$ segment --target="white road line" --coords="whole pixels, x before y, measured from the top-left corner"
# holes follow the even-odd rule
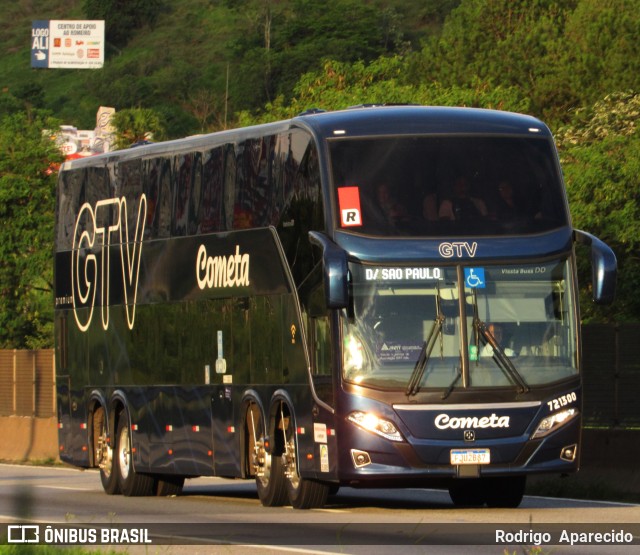
[[[100,491],[95,488],[83,488],[63,486],[54,486],[46,484],[34,484],[30,487],[44,489],[64,490],[75,491]]]
[[[345,509],[339,509],[321,508],[313,509],[313,511],[319,512],[330,513],[342,514],[343,513],[352,513],[352,511]]]

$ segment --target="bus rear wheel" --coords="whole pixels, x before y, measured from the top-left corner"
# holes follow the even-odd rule
[[[153,476],[139,473],[134,469],[133,463],[131,434],[129,429],[128,418],[126,411],[122,411],[118,420],[118,427],[116,447],[116,455],[120,488],[125,496],[144,496],[153,495],[155,489]]]
[[[100,478],[105,493],[112,495],[121,493],[118,477],[119,472],[117,466],[117,462],[114,458],[114,452],[109,443],[106,416],[104,409],[101,407],[95,411],[93,418],[94,440],[94,452],[95,462],[100,470]]]
[[[251,403],[247,411],[247,441],[250,460],[251,474],[255,476],[258,495],[263,506],[268,507],[283,506],[287,501],[287,492],[285,487],[281,456],[272,455],[267,447],[266,432],[260,410],[255,403]]]
[[[297,450],[296,443],[293,431],[290,425],[288,425],[285,432],[286,436],[285,449],[282,457],[289,501],[294,508],[299,509],[304,509],[319,508],[324,506],[328,497],[329,489],[328,485],[320,482],[300,477],[297,466]]]
[[[263,506],[270,507],[282,506],[286,504],[287,500],[287,491],[285,487],[283,470],[281,457],[265,453],[265,463],[259,474],[256,475],[256,484],[259,498]]]
[[[184,476],[161,475],[160,477],[156,476],[154,487],[157,496],[176,496],[181,495],[185,480]]]

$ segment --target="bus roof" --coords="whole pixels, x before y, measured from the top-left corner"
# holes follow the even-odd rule
[[[332,112],[322,112],[299,116],[292,121],[314,130],[320,137],[327,138],[345,136],[433,134],[483,134],[528,135],[535,134],[550,137],[550,131],[544,123],[531,116],[502,111],[472,108],[448,107],[431,107],[412,105],[404,106],[363,106]]]
[[[312,110],[287,120],[206,134],[168,141],[147,144],[99,155],[68,161],[63,164],[62,170],[101,165],[109,162],[151,157],[180,152],[204,149],[286,131],[292,128],[305,128],[320,140],[333,138],[355,136],[431,134],[472,134],[533,135],[552,137],[545,123],[531,116],[495,110],[455,107],[432,107],[413,105],[392,106],[364,105],[341,110],[328,112]]]

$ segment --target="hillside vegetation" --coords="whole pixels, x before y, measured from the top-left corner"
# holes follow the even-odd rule
[[[80,0],[31,2],[22,0],[2,8],[0,31],[0,190],[2,222],[0,256],[9,262],[0,271],[0,346],[50,345],[50,250],[55,176],[25,170],[31,161],[45,167],[57,155],[42,143],[41,126],[54,124],[49,118],[82,128],[93,128],[97,108],[103,104],[121,111],[142,109],[160,123],[167,138],[288,117],[310,107],[333,109],[364,103],[414,102],[422,104],[475,106],[530,113],[545,120],[557,137],[575,226],[600,236],[616,250],[620,269],[618,299],[612,308],[595,308],[589,301],[589,273],[583,252],[580,269],[583,320],[638,320],[640,275],[640,11],[635,0],[331,0]],[[32,19],[106,19],[108,47],[104,69],[97,70],[34,70],[29,68],[29,33]],[[28,232],[40,218],[36,234]]]
[[[419,48],[421,41],[439,28],[446,14],[458,1],[434,0],[407,2],[400,0],[334,0],[327,2],[316,0],[271,1],[267,0],[149,0],[144,1],[116,0],[69,0],[61,10],[59,1],[45,0],[41,2],[19,2],[0,13],[0,63],[3,90],[15,93],[35,85],[43,89],[45,106],[66,122],[81,128],[93,128],[97,106],[106,105],[119,109],[135,107],[153,108],[163,115],[169,137],[218,129],[235,124],[235,112],[260,108],[280,94],[289,97],[301,74],[321,68],[323,59],[330,58],[346,62],[371,61],[379,56]],[[102,70],[30,70],[30,28],[32,19],[76,18],[105,19],[107,32],[106,62]]]

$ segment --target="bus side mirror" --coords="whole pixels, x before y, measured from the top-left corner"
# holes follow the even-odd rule
[[[324,287],[327,307],[331,309],[338,309],[347,308],[349,303],[347,278],[348,272],[347,255],[345,251],[338,246],[325,235],[319,232],[309,231],[309,241],[322,249],[323,257]]]
[[[598,238],[586,232],[580,230],[574,229],[574,233],[575,239],[578,243],[590,246],[591,250],[592,281],[593,291],[593,300],[598,304],[609,304],[613,302],[615,295],[617,272],[617,261],[614,253],[611,248]]]

